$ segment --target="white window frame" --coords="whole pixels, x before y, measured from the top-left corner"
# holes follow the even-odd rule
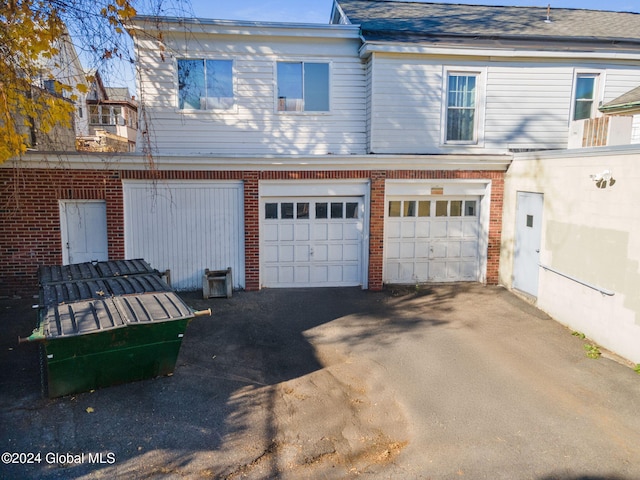
[[[332,100],[333,96],[332,91],[332,78],[333,62],[324,59],[302,58],[291,58],[289,59],[279,59],[275,61],[273,67],[274,89],[274,110],[276,114],[281,115],[329,115],[332,111]],[[278,63],[303,63],[303,86],[304,84],[304,63],[326,64],[328,67],[328,110],[324,111],[308,111],[303,109],[302,111],[286,110],[279,110],[278,85]],[[304,91],[303,92],[303,105],[305,100]]]
[[[594,95],[590,118],[595,118],[601,115],[598,109],[603,97],[604,81],[604,73],[602,70],[584,69],[574,69],[571,100],[569,122],[579,121],[581,120],[575,120],[576,108],[577,98],[576,100],[578,77],[595,77],[594,90]]]
[[[234,58],[216,57],[188,57],[179,57],[175,59],[175,95],[174,104],[177,111],[182,113],[209,114],[213,113],[220,114],[237,113],[238,107],[237,82],[237,77],[236,62]],[[179,76],[178,71],[178,62],[182,60],[200,60],[204,62],[209,61],[230,61],[232,64],[231,70],[232,74],[232,83],[233,103],[232,107],[227,109],[221,108],[198,109],[188,108],[180,108]]]
[[[486,85],[487,67],[482,67],[478,68],[461,66],[443,66],[441,122],[441,146],[453,147],[457,146],[484,147],[484,135],[486,92]],[[476,99],[473,139],[468,141],[447,140],[448,91],[448,84],[450,75],[476,76]]]

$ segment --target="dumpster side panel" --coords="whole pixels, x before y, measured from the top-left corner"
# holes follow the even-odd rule
[[[45,353],[47,357],[48,393],[51,398],[113,385],[157,377],[173,373],[184,333],[190,319],[184,319],[167,322],[136,325],[87,335],[56,339],[45,343]]]

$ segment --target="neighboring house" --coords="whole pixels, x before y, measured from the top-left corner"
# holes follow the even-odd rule
[[[86,134],[78,137],[77,147],[79,151],[98,152],[134,152],[136,148],[138,120],[138,106],[135,99],[126,87],[118,88],[104,86],[99,72],[94,72],[91,76],[94,80],[86,99],[88,115],[88,130]]]
[[[573,148],[602,146],[610,146],[636,144],[640,143],[640,87],[637,87],[606,103],[599,106],[598,111],[603,115],[572,122],[568,147]]]
[[[33,118],[29,121],[33,126],[29,127],[25,122],[25,130],[31,150],[46,151],[75,151],[75,136],[88,132],[88,122],[86,116],[86,94],[80,85],[86,85],[87,81],[80,61],[75,48],[67,31],[56,41],[57,54],[50,58],[43,57],[38,61],[39,67],[39,78],[31,93],[33,96],[44,95],[49,95],[64,99],[74,105],[74,113],[69,126],[56,126],[47,133],[43,133],[39,126],[42,120],[41,118]],[[61,89],[60,84],[71,86],[71,90]]]
[[[630,144],[640,144],[640,86],[635,88],[601,106],[599,110],[606,115],[621,116],[628,116],[632,117],[631,123]]]
[[[386,283],[477,281],[494,284],[499,282],[505,173],[516,152],[565,149],[573,119],[598,115],[597,108],[640,84],[640,14],[553,9],[547,23],[547,8],[470,6],[378,1],[338,0],[333,9],[332,24],[318,25],[143,17],[136,18],[131,26],[138,56],[144,118],[139,128],[151,150],[135,155],[70,155],[64,158],[67,169],[51,170],[44,155],[24,158],[20,181],[38,194],[37,217],[26,206],[15,219],[2,213],[1,227],[22,234],[0,240],[0,292],[33,291],[37,264],[143,257],[159,270],[169,269],[176,289],[200,288],[204,269],[232,268],[235,288],[322,286],[358,286],[378,290]],[[5,185],[14,185],[11,169],[0,169]]]

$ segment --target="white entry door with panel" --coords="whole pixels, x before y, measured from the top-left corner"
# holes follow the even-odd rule
[[[542,218],[544,198],[542,193],[517,192],[516,219],[513,277],[513,287],[537,298],[542,227]]]
[[[59,205],[63,261],[64,265],[96,261],[105,261],[109,259],[108,254],[107,220],[106,211],[106,202],[101,200],[60,200]]]

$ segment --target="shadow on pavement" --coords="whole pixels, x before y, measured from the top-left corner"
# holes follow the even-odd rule
[[[432,314],[446,307],[460,287],[437,290],[400,287],[376,293],[354,288],[274,290],[235,293],[232,298],[203,300],[198,292],[181,294],[188,305],[197,310],[212,307],[213,317],[196,317],[187,328],[174,376],[132,383],[52,400],[41,395],[40,366],[36,344],[17,345],[16,337],[28,335],[36,322],[28,300],[0,299],[0,320],[5,331],[0,346],[0,383],[3,393],[0,403],[1,445],[4,452],[41,453],[40,461],[28,465],[0,464],[0,478],[148,478],[189,475],[193,478],[278,478],[285,465],[336,461],[341,448],[354,448],[322,440],[313,445],[299,444],[297,449],[278,441],[280,425],[275,421],[276,409],[295,411],[297,400],[315,395],[280,385],[316,373],[333,362],[330,351],[318,356],[312,330],[340,319],[351,328],[340,331],[341,341],[354,345],[365,342],[382,347],[399,335],[421,326],[443,324]],[[398,310],[398,306],[432,295],[428,311]],[[333,398],[328,391],[328,401],[367,401],[356,391],[339,392]],[[382,456],[401,444],[379,437],[369,443],[379,445]],[[322,391],[323,380],[330,391],[334,378],[310,377],[311,386]]]

